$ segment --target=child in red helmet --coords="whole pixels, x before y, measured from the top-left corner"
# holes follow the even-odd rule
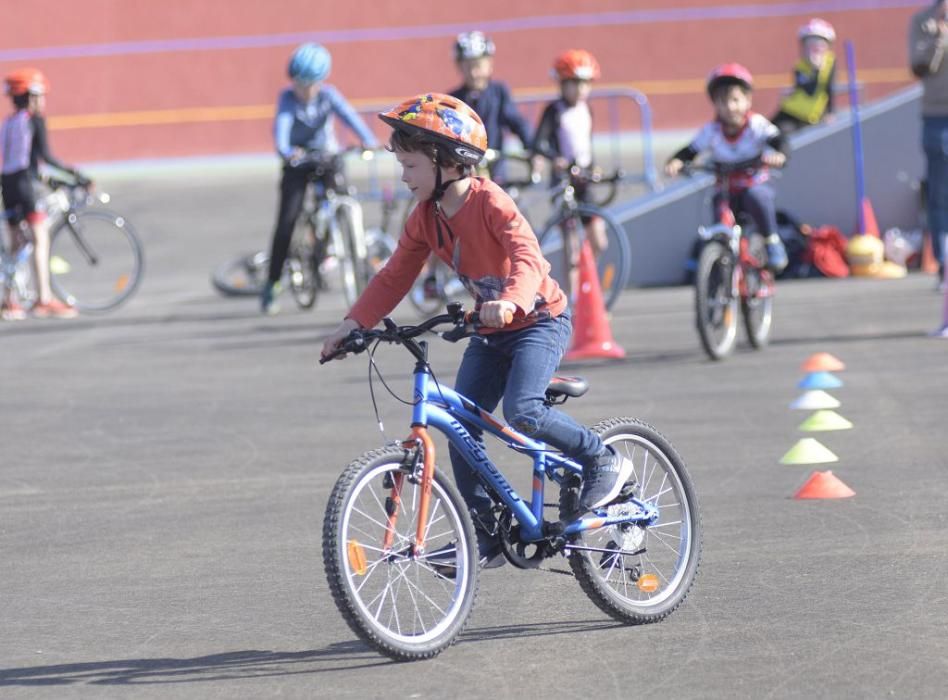
[[[53,156],[49,148],[44,113],[48,82],[43,74],[35,68],[24,68],[10,74],[5,78],[6,89],[13,103],[14,112],[5,119],[0,130],[0,147],[3,155],[2,170],[0,177],[4,207],[9,213],[9,222],[15,248],[19,243],[19,227],[24,221],[31,231],[33,242],[33,269],[38,297],[31,314],[38,317],[69,318],[78,315],[75,309],[55,298],[51,292],[49,263],[50,247],[49,227],[45,214],[37,209],[34,181],[41,179],[39,168],[40,161],[64,172],[80,181],[89,181],[74,169],[62,163]],[[1,317],[11,320],[26,317],[16,298],[9,297],[2,300]]]
[[[787,158],[787,144],[779,129],[763,116],[750,110],[753,79],[750,72],[739,63],[719,65],[710,75],[707,84],[707,92],[715,111],[715,119],[704,126],[691,143],[674,154],[667,163],[665,169],[667,175],[676,176],[684,165],[703,153],[707,153],[713,162],[727,165],[759,160],[759,165],[754,165],[728,176],[730,203],[734,212],[743,211],[750,215],[767,242],[768,264],[775,272],[783,271],[788,262],[787,253],[777,231],[775,195],[768,183],[768,167],[783,167]],[[713,206],[717,210],[717,200]]]
[[[486,132],[478,115],[462,101],[447,95],[432,93],[418,96],[379,116],[394,128],[389,145],[403,169],[402,180],[420,202],[406,222],[395,253],[323,344],[322,356],[329,355],[354,328],[374,326],[402,300],[432,251],[455,271],[473,297],[483,325],[481,335],[467,346],[456,379],[455,389],[491,412],[503,400],[504,416],[517,431],[556,447],[585,467],[580,507],[588,511],[614,499],[631,474],[632,463],[604,445],[598,435],[543,402],[544,392],[569,343],[571,324],[566,299],[550,272],[531,227],[508,194],[490,179],[470,175],[487,150]],[[474,516],[482,561],[502,563],[500,539],[493,523],[492,501],[461,455],[451,448],[451,459],[458,488]],[[473,437],[480,441],[480,430],[467,426]]]
[[[600,67],[596,59],[590,52],[580,49],[570,49],[556,57],[552,71],[559,83],[560,97],[547,105],[542,113],[535,137],[534,153],[548,158],[552,164],[554,181],[559,181],[566,177],[570,168],[576,166],[584,170],[593,169],[592,126],[592,115],[588,102],[592,82],[600,77]],[[604,221],[598,217],[584,217],[585,233],[596,255],[608,246]],[[579,181],[575,187],[575,196],[580,202],[588,199],[588,187]],[[574,264],[574,277],[570,285],[573,290],[578,289],[578,266]],[[574,263],[578,262],[579,249],[574,250]]]
[[[789,133],[820,122],[833,112],[833,85],[835,77],[836,60],[832,48],[836,38],[835,30],[830,23],[815,17],[799,28],[798,37],[800,48],[800,58],[794,68],[794,86],[792,92],[783,99],[772,121],[784,133]]]

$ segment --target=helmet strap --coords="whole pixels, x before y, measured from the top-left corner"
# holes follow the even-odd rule
[[[434,203],[434,216],[436,227],[439,248],[444,248],[444,242],[441,223],[443,222],[450,238],[453,242],[455,236],[449,224],[442,208],[441,201],[449,186],[463,179],[462,177],[444,181],[442,177],[441,166],[439,160],[435,160],[436,172],[436,181],[432,196]]]

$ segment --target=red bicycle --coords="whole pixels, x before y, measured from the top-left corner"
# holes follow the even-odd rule
[[[758,350],[769,342],[772,325],[775,284],[774,274],[766,266],[767,257],[764,237],[757,231],[752,219],[743,213],[736,216],[728,203],[728,175],[753,167],[754,163],[745,162],[736,164],[715,163],[691,168],[713,173],[716,177],[717,197],[715,225],[699,228],[699,236],[704,242],[698,260],[695,278],[696,323],[702,346],[711,359],[720,360],[732,353],[737,341],[738,315],[742,318],[750,345]]]

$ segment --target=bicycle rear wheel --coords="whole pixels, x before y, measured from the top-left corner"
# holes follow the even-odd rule
[[[468,618],[476,598],[478,557],[473,526],[462,499],[447,477],[436,470],[429,503],[425,553],[418,553],[414,550],[421,486],[405,464],[406,450],[391,446],[367,453],[347,466],[337,482],[327,504],[323,532],[323,554],[325,570],[332,597],[350,628],[364,641],[393,659],[413,660],[433,657],[456,641]],[[456,572],[453,578],[443,575],[446,566]],[[430,561],[438,562],[437,571]]]
[[[750,345],[756,349],[764,348],[769,342],[772,327],[774,290],[775,286],[773,274],[765,267],[747,266],[744,271],[746,293],[741,300],[741,308],[745,328]],[[766,249],[765,240],[762,235],[755,233],[748,238],[749,254],[759,261],[766,260]]]
[[[703,247],[699,256],[695,279],[695,292],[696,324],[702,346],[710,358],[714,360],[722,359],[733,351],[737,334],[738,299],[732,294],[732,278],[735,273],[735,259],[729,248],[719,241],[711,240]]]
[[[612,418],[601,422],[593,428],[604,442],[635,465],[632,477],[627,483],[624,492],[657,508],[660,518],[651,525],[621,524],[583,532],[569,543],[576,548],[569,550],[569,563],[583,590],[598,607],[614,618],[632,624],[656,623],[671,614],[684,600],[697,574],[701,548],[701,529],[699,509],[693,486],[682,459],[664,436],[647,424],[632,418]],[[563,487],[560,497],[561,518],[574,512],[579,495],[577,487]]]
[[[269,254],[263,251],[254,253],[242,255],[220,265],[212,275],[212,284],[223,296],[259,296],[267,277],[269,265]]]
[[[607,309],[612,307],[628,283],[631,270],[631,246],[623,228],[605,211],[588,205],[581,205],[575,212],[568,212],[552,221],[539,236],[541,250],[551,266],[551,274],[565,292],[572,306],[578,290],[574,288],[578,283],[579,240],[583,232],[583,218],[600,217],[604,223],[606,238],[606,246],[596,254],[596,266],[604,302]]]
[[[50,272],[52,290],[58,298],[84,312],[103,312],[111,310],[123,303],[137,290],[143,272],[143,254],[141,245],[132,227],[123,216],[104,210],[85,210],[69,213],[51,233]]]

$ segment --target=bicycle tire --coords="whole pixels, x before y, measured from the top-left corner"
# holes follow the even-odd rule
[[[748,292],[741,299],[742,316],[749,343],[755,349],[761,349],[768,345],[772,329],[774,292],[775,285],[773,274],[767,268],[750,266],[744,269],[745,286]],[[751,233],[748,239],[749,253],[757,260],[766,260],[766,246],[764,237],[757,233]]]
[[[624,230],[606,211],[587,205],[580,205],[576,210],[563,213],[548,223],[539,237],[540,248],[551,267],[551,274],[567,295],[571,306],[575,300],[575,291],[569,270],[575,270],[578,263],[579,246],[570,246],[568,241],[576,236],[577,227],[582,226],[582,217],[600,217],[605,223],[607,246],[597,257],[596,263],[602,295],[606,309],[611,309],[628,283],[631,271],[631,246]]]
[[[695,491],[683,460],[668,440],[652,426],[633,418],[619,417],[602,421],[592,428],[604,441],[637,465],[629,483],[635,482],[634,496],[659,508],[659,521],[644,527],[635,525],[613,526],[585,531],[571,540],[574,545],[594,548],[598,551],[575,549],[569,550],[568,562],[582,589],[599,608],[612,617],[629,624],[646,624],[660,621],[677,609],[685,599],[697,575],[701,551],[701,519]],[[560,492],[560,516],[567,519],[575,510],[579,495],[578,485],[567,485]]]
[[[456,274],[439,259],[435,258],[428,264],[433,266],[423,270],[416,279],[409,291],[408,299],[421,316],[428,316],[436,313],[446,305],[449,300],[447,289],[452,280],[457,280]],[[429,280],[433,278],[433,283]]]
[[[421,486],[405,465],[405,450],[394,445],[365,453],[346,467],[334,486],[325,511],[322,546],[324,566],[332,598],[347,624],[360,639],[389,657],[399,660],[419,660],[433,657],[455,642],[468,620],[476,598],[478,579],[478,551],[473,526],[465,504],[448,477],[439,471],[435,473],[429,508],[428,551],[419,557],[410,553],[416,528],[415,509]],[[434,550],[453,546],[455,578],[446,577],[430,566],[428,558]],[[396,478],[400,479],[400,503],[396,504],[392,496]],[[400,514],[394,526],[389,525],[389,512]],[[416,608],[411,616],[398,616],[412,605]],[[387,548],[383,540],[390,531],[394,540]]]
[[[732,276],[734,272],[735,259],[730,249],[720,241],[712,240],[705,244],[699,255],[695,278],[695,299],[696,325],[702,347],[712,360],[721,360],[732,352],[736,342],[737,332],[738,300],[732,293]]]
[[[122,215],[106,210],[92,209],[69,213],[59,222],[51,233],[50,254],[50,280],[53,293],[61,300],[85,313],[107,312],[114,309],[129,299],[135,292],[140,284],[144,268],[142,245],[132,226]]]
[[[213,273],[211,279],[213,287],[224,296],[233,297],[260,296],[267,277],[269,265],[269,254],[265,252],[260,252],[245,254],[230,260],[220,265]]]
[[[365,241],[365,235],[360,223],[356,221],[351,210],[348,206],[340,206],[336,212],[336,224],[341,239],[342,255],[339,264],[342,280],[343,293],[348,306],[352,306],[365,289],[371,276],[368,264]],[[361,247],[356,239],[357,235],[362,237]]]
[[[305,310],[311,309],[316,302],[320,285],[320,275],[317,262],[323,258],[320,242],[322,238],[313,217],[304,213],[298,219],[293,231],[284,271],[292,297],[299,308]]]

